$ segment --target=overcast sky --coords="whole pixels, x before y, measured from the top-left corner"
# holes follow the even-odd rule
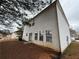
[[[60,2],[67,17],[70,24],[75,27],[79,26],[79,0],[60,0]]]
[[[79,0],[59,0],[62,6],[63,9],[67,18],[71,26],[71,25],[79,31]],[[32,17],[32,15],[30,15],[30,12],[28,10],[27,13],[30,15],[30,17]],[[5,27],[1,25],[0,25],[0,28],[3,29]],[[44,0],[44,1],[47,1],[47,0]],[[20,10],[23,11],[23,10]],[[14,26],[14,27],[16,27]],[[48,1],[49,1],[49,0]],[[53,0],[54,1],[54,0]],[[25,11],[26,12],[26,11]],[[28,16],[27,17],[28,17]],[[13,23],[14,24],[14,23]],[[13,30],[14,30],[14,29]]]

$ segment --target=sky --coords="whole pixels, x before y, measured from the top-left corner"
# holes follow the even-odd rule
[[[77,29],[78,31],[79,29],[79,0],[59,0],[62,6],[66,16],[71,26]]]
[[[78,3],[79,5],[79,0],[59,0],[63,9],[68,20],[71,27],[73,27],[73,29],[77,29],[75,30],[79,31],[79,8]],[[27,10],[26,11],[21,8],[20,11],[21,13],[28,13],[29,16],[26,17],[26,16],[23,17],[29,18],[34,16],[31,14],[32,13]],[[13,22],[14,29],[12,31],[15,29],[15,31],[18,25],[14,23]],[[3,29],[5,29],[3,28],[5,27],[0,25],[0,28]],[[42,0],[45,1],[50,1],[48,0]],[[52,0],[54,1],[56,0]],[[24,11],[25,12],[23,12],[23,11]],[[36,11],[36,13],[37,13],[37,12]],[[15,26],[16,26],[16,27],[15,28]]]

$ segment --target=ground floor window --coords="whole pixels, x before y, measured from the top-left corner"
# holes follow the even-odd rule
[[[32,39],[32,33],[29,33],[29,41],[33,40]]]
[[[45,36],[46,38],[46,42],[52,42],[52,35],[51,31],[47,30],[45,31],[40,31],[35,33],[34,35],[34,39],[37,40],[38,40],[38,37],[40,41],[43,41]],[[29,41],[31,41],[33,37],[32,38],[32,33],[29,33]],[[27,34],[26,35],[27,37]]]
[[[40,30],[39,35],[39,40],[42,41],[43,41],[43,35]]]
[[[46,30],[46,41],[48,42],[52,42],[52,36],[51,32]]]
[[[38,40],[38,33],[35,33],[35,40]]]
[[[67,35],[66,38],[67,44],[69,44],[69,37]]]
[[[26,35],[27,36],[28,36],[27,32]]]

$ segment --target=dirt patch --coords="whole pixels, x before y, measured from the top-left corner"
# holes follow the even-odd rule
[[[18,41],[3,41],[5,42],[0,42],[0,59],[55,59],[53,58],[57,57],[58,52],[55,51],[51,49],[39,46],[34,44],[28,43],[29,44],[24,44],[23,40],[22,42]]]

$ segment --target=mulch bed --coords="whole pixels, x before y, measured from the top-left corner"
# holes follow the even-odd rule
[[[0,42],[0,59],[54,59],[56,56],[57,58],[58,52],[55,51],[51,49],[39,46],[31,43],[26,44],[25,45],[23,41],[4,41]]]

